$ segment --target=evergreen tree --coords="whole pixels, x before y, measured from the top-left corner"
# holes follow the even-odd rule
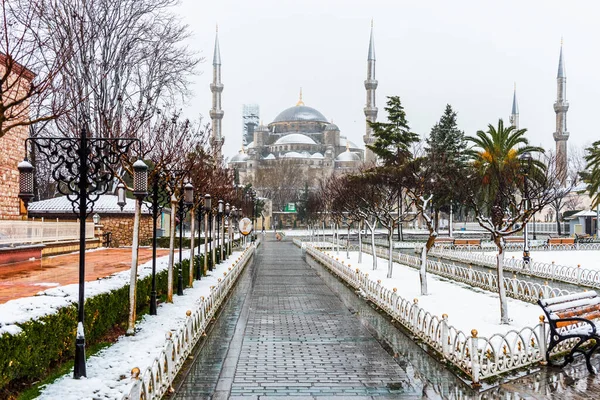
[[[410,146],[414,143],[419,141],[418,135],[410,131],[405,111],[398,96],[388,96],[387,106],[384,108],[388,115],[387,118],[388,122],[368,122],[373,131],[373,135],[376,139],[373,144],[366,146],[370,149],[382,160],[384,165],[389,166],[402,166],[411,156]]]
[[[467,160],[467,142],[463,131],[457,128],[457,113],[452,109],[451,105],[447,104],[444,113],[436,124],[432,128],[429,136],[426,140],[426,154],[428,167],[433,171],[432,175],[434,180],[433,189],[433,204],[436,211],[436,228],[437,226],[437,211],[441,210],[448,211],[449,206],[451,201],[457,201],[454,189],[457,177],[461,176],[460,170],[465,167]]]

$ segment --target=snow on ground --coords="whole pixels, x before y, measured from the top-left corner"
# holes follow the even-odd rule
[[[55,313],[61,308],[78,303],[79,284],[71,284],[52,288],[39,292],[36,296],[14,299],[0,305],[0,336],[4,333],[17,334],[23,330],[15,324],[22,323]],[[106,293],[129,284],[130,278],[130,269],[93,281],[87,281],[85,285],[85,295],[86,299],[102,293]],[[152,260],[138,266],[138,280],[152,274]],[[168,255],[157,258],[157,273],[168,268]],[[182,258],[189,258],[189,250],[182,251]],[[175,256],[175,263],[178,263],[178,256]]]
[[[95,399],[120,399],[129,389],[131,381],[130,377],[132,368],[137,367],[143,372],[159,355],[165,344],[167,333],[178,329],[185,320],[187,310],[192,310],[198,307],[201,295],[207,297],[210,292],[210,285],[217,285],[217,280],[232,264],[243,253],[235,251],[225,262],[216,266],[214,270],[200,281],[194,281],[194,287],[185,289],[183,296],[174,295],[172,304],[168,303],[163,303],[159,305],[156,316],[145,315],[136,325],[136,336],[123,336],[114,344],[89,358],[86,363],[87,377],[76,380],[72,378],[72,371],[44,388],[39,399],[59,399],[64,400]]]
[[[557,265],[573,267],[576,268],[580,264],[582,269],[595,270],[600,270],[600,250],[586,250],[542,251],[530,250],[531,258],[532,262],[552,263],[553,260]],[[507,252],[505,255],[506,258],[522,258],[522,251],[517,252]],[[495,256],[497,252],[486,252],[485,254]]]
[[[394,262],[393,277],[390,279],[386,278],[387,274],[388,260],[379,257],[377,263],[377,271],[372,269],[372,256],[363,253],[363,263],[358,265],[358,252],[350,252],[350,260],[346,259],[345,251],[336,256],[335,251],[326,252],[354,267],[358,267],[374,281],[381,280],[383,286],[389,289],[397,288],[399,296],[410,301],[417,298],[420,307],[441,319],[442,314],[448,314],[449,325],[453,326],[467,334],[473,329],[477,329],[480,336],[489,337],[496,333],[505,333],[511,330],[520,330],[526,326],[533,327],[539,323],[539,316],[543,314],[539,306],[514,299],[508,297],[508,307],[509,317],[513,319],[510,325],[500,325],[500,306],[499,299],[497,294],[456,282],[428,273],[427,278],[429,296],[420,295],[420,283],[418,270]]]

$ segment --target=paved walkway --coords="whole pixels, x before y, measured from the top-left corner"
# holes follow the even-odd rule
[[[486,386],[482,392],[477,392],[425,352],[422,348],[393,325],[388,318],[378,312],[317,263],[302,261],[301,250],[289,242],[277,242],[268,234],[267,239],[259,248],[254,263],[247,267],[204,344],[197,352],[191,365],[185,367],[175,385],[175,399],[272,399],[290,397],[294,399],[335,398],[372,399],[557,399],[600,399],[600,375],[590,375],[582,363],[560,370],[539,368],[537,372],[522,378],[509,380],[494,387]]]
[[[0,304],[16,298],[31,296],[47,288],[70,284],[78,283],[79,253],[68,254],[50,257],[39,260],[0,265]],[[114,249],[110,248],[86,252],[86,281],[91,281],[131,268],[131,248],[124,248]],[[139,255],[139,265],[152,259],[152,249],[141,247]],[[168,250],[157,250],[157,256],[162,256],[168,254]]]
[[[316,272],[302,259],[300,250],[290,242],[267,241],[260,247],[253,266],[246,273],[232,299],[233,309],[226,309],[223,314],[224,319],[216,326],[197,363],[189,370],[189,374],[179,389],[176,398],[183,399],[214,398],[212,399],[274,397],[287,396],[347,396],[368,398],[381,395],[421,398],[411,385],[407,373],[364,326],[356,316]],[[239,310],[236,321],[230,311]]]

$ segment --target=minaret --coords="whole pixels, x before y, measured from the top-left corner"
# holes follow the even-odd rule
[[[366,133],[363,138],[365,145],[372,144],[375,140],[372,129],[367,121],[376,122],[378,110],[376,106],[376,90],[378,83],[375,77],[375,54],[373,32],[373,21],[371,21],[371,29],[369,47],[368,53],[367,78],[364,82],[365,88],[367,92],[367,99],[364,111],[366,119]],[[372,163],[376,162],[376,155],[368,148],[365,149],[365,163]]]
[[[558,69],[557,76],[557,99],[554,104],[554,108],[556,115],[556,130],[554,133],[554,139],[556,143],[556,164],[557,176],[561,185],[566,183],[568,163],[567,165],[567,141],[569,137],[569,133],[567,127],[567,112],[569,108],[569,104],[566,99],[566,76],[563,57],[563,44],[561,38],[561,46]]]
[[[511,114],[509,119],[511,126],[515,127],[518,131],[519,127],[519,112],[517,99],[516,94],[516,84],[515,82],[514,89],[513,100]]]
[[[224,87],[221,81],[221,63],[218,36],[218,27],[217,25],[215,40],[213,63],[213,81],[210,86],[210,89],[212,93],[212,107],[209,114],[212,120],[212,131],[211,144],[215,153],[215,156],[218,163],[222,162],[222,156],[221,152],[224,139],[222,135],[222,120],[224,112],[221,108],[221,94]]]

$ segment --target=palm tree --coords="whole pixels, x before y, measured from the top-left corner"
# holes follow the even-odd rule
[[[589,184],[587,189],[592,199],[592,208],[596,206],[600,205],[600,141],[595,141],[592,146],[586,149],[587,153],[585,158],[589,172],[586,181]]]
[[[501,118],[496,127],[490,124],[487,131],[478,131],[475,137],[466,137],[474,145],[469,151],[471,163],[471,174],[467,184],[470,192],[469,200],[476,211],[479,224],[490,233],[498,249],[497,270],[498,288],[500,299],[501,323],[509,323],[506,296],[503,280],[504,237],[519,232],[535,212],[544,207],[549,193],[546,189],[546,165],[536,156],[545,152],[542,148],[530,145],[525,136],[527,129],[517,129],[513,126],[505,127]],[[536,205],[526,204],[521,199],[536,197]]]

